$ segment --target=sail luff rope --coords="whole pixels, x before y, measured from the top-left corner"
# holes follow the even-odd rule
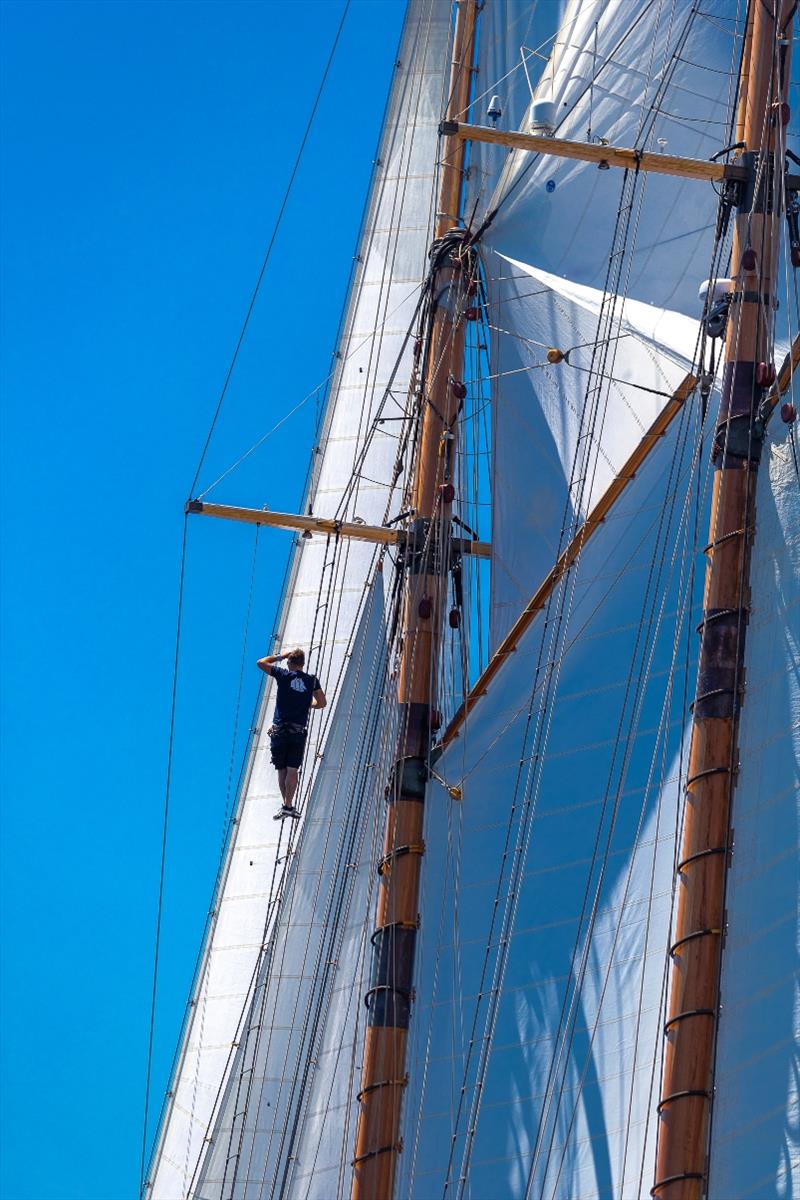
[[[225,809],[220,850],[220,861],[223,857],[231,815],[232,786],[239,732],[239,724],[250,626],[259,543],[259,527],[256,525],[248,588],[236,698],[235,703],[226,789]],[[200,1051],[204,1042],[208,992],[208,975],[202,982],[202,996],[199,1006],[199,1034],[189,1119],[190,1128],[194,1127],[200,1070]],[[190,1165],[191,1139],[187,1138],[183,1175],[183,1190],[185,1191]]]
[[[270,237],[228,369],[188,494],[193,496],[229,386],[249,325],[256,303],[260,289],[302,159],[340,38],[349,9],[351,0],[345,0],[342,13],[305,129]]]
[[[166,771],[164,794],[156,924],[154,945],[151,997],[141,1146],[139,1192],[140,1196],[145,1196],[148,1123],[154,1041],[157,992],[163,909],[170,801],[175,733],[175,724],[186,570],[187,518],[184,514],[180,558],[179,579],[176,620]]]

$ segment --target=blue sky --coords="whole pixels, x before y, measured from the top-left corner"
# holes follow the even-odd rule
[[[6,1200],[130,1200],[137,1192],[154,928],[183,504],[341,11],[340,1],[16,2],[2,4],[3,678],[3,1196]],[[402,17],[401,0],[352,0],[345,31],[201,482],[208,483],[327,375]],[[195,518],[190,529],[153,1091],[156,1112],[164,1089],[220,851],[232,761],[234,784],[258,684],[252,661],[269,643],[288,544],[285,535],[260,536],[249,639],[244,636],[254,531]],[[301,493],[315,415],[312,401],[214,494],[219,501],[293,508]],[[240,670],[245,662],[239,735],[232,743]]]

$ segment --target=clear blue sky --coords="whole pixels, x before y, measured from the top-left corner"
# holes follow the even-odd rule
[[[341,11],[340,0],[6,2],[2,3],[3,475],[3,1110],[3,1200],[133,1200],[137,1191],[157,881],[183,503]],[[327,374],[402,17],[401,0],[355,0],[203,478],[210,480]],[[220,852],[253,543],[253,530],[193,518],[190,537],[154,1080],[155,1110],[163,1093]],[[291,507],[300,495],[315,416],[311,403],[214,494],[221,501]],[[246,734],[258,686],[252,660],[268,645],[289,542],[275,533],[261,538],[239,731]]]

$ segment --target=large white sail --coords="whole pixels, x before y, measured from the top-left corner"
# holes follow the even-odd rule
[[[292,858],[269,946],[263,956],[225,1094],[210,1131],[211,1152],[188,1194],[210,1200],[291,1195],[325,1198],[341,1191],[341,1176],[348,1174],[354,1121],[357,1038],[364,990],[363,969],[369,963],[370,901],[375,881],[376,833],[382,808],[379,781],[387,771],[393,747],[383,716],[388,673],[383,591],[380,574],[369,594],[307,810],[303,829]]]
[[[372,427],[389,385],[399,401],[384,411],[395,416],[403,410],[411,372],[412,348],[409,339],[430,241],[435,198],[436,154],[451,31],[451,7],[448,0],[411,0],[405,21],[357,263],[308,502],[315,514],[382,523],[387,505],[402,501],[391,487],[398,445],[395,426]],[[271,819],[280,800],[269,758],[268,730],[274,698],[268,686],[260,713],[239,805],[148,1178],[146,1195],[162,1200],[183,1200],[207,1153],[209,1125],[228,1076],[260,953],[270,930],[284,872],[280,827]],[[341,546],[316,538],[298,542],[280,626],[281,644],[314,644],[310,667],[319,674],[333,701],[323,721],[312,728],[307,764],[311,771],[335,712],[337,685],[375,555],[369,545],[353,543]]]
[[[687,577],[693,531],[692,460],[695,453],[694,418],[686,411],[626,493],[608,524],[584,550],[434,769],[445,782],[463,789],[461,802],[435,787],[426,807],[426,846],[417,985],[398,1194],[426,1199],[431,1196],[536,1197],[551,1200],[630,1200],[648,1194],[652,1169],[677,810],[687,686],[702,579]]]
[[[692,361],[698,337],[687,320],[679,342],[660,333],[681,328],[675,315],[699,316],[698,287],[710,272],[717,196],[709,184],[655,175],[638,177],[584,163],[516,151],[501,159],[480,150],[470,182],[475,226],[491,217],[481,240],[492,348],[494,453],[493,514],[492,644],[497,643],[550,564],[563,521],[587,506],[587,473],[571,453],[578,437],[596,441],[610,465],[623,462],[669,390],[675,361]],[[568,6],[534,97],[551,103],[555,136],[706,158],[728,143],[742,16],[734,0],[716,5],[712,22],[689,0],[632,7],[623,0],[578,0]],[[505,60],[488,49],[480,60],[482,85],[510,97],[509,120],[518,117],[524,76],[519,46],[507,45]],[[659,310],[651,324],[652,334],[640,340],[632,301]],[[508,5],[488,2],[481,46],[492,44],[491,25],[503,19]],[[529,463],[535,460],[547,464],[527,505],[520,502],[530,487]],[[576,300],[575,284],[594,291],[594,314]],[[548,347],[570,351],[570,365],[547,363]],[[530,280],[537,270],[549,274],[548,286],[537,289]],[[514,6],[514,29],[524,28],[523,6]]]
[[[766,443],[759,472],[751,578],[751,602],[746,645],[746,688],[740,725],[738,778],[732,804],[733,851],[726,892],[727,932],[722,959],[721,1002],[717,1048],[708,1195],[713,1200],[774,1196],[795,1200],[800,1194],[800,1080],[797,1073],[800,1032],[798,877],[800,806],[800,476],[782,425],[776,422]]]

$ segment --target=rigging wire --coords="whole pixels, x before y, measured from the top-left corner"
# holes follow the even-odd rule
[[[281,224],[324,89],[349,9],[351,0],[345,0],[342,13],[294,163],[271,234],[225,378],[188,495],[193,496],[231,380],[257,300],[259,292]]]

